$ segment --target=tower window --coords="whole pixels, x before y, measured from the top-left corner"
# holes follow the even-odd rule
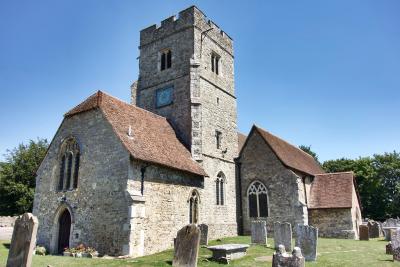
[[[212,72],[216,73],[218,76],[219,72],[219,68],[220,56],[219,57],[216,53],[212,53],[211,56],[211,68]]]
[[[224,199],[225,201],[224,195],[225,177],[225,175],[221,172],[220,172],[217,177],[216,182],[216,205],[224,205]]]
[[[221,132],[217,130],[215,133],[216,141],[216,145],[217,149],[220,149],[221,148],[222,136],[222,132]]]
[[[172,64],[172,55],[171,50],[168,49],[161,52],[160,59],[160,70],[162,71],[166,69],[171,68]]]

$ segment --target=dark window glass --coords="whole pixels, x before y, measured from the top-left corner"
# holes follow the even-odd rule
[[[218,179],[216,182],[216,204],[219,205],[219,183],[220,183]]]
[[[224,205],[224,183],[222,180],[220,183],[220,199],[221,197],[220,201],[221,205]]]
[[[68,162],[66,182],[64,189],[69,189],[70,187],[71,178],[72,174],[72,167],[73,157],[72,153],[69,153],[68,158]]]
[[[193,198],[190,198],[189,205],[189,223],[193,223]]]
[[[214,55],[211,55],[211,69],[213,73],[214,71],[215,57]]]
[[[268,206],[267,195],[265,194],[260,194],[258,195],[259,199],[259,213],[260,211],[259,217],[268,217]]]
[[[76,153],[75,160],[74,177],[73,188],[77,188],[78,184],[79,169],[80,159],[80,154],[78,153],[77,155]]]
[[[215,72],[218,76],[219,72],[219,57],[215,57]]]
[[[221,146],[222,133],[218,131],[216,131],[216,146],[218,150],[219,148],[220,150]]]
[[[255,194],[251,194],[250,196],[249,194],[249,206],[250,216],[251,218],[255,218],[258,217],[257,206],[257,196]]]
[[[170,49],[167,53],[167,68],[171,68],[172,62],[172,57]]]
[[[166,66],[166,55],[167,54],[163,53],[161,55],[161,70],[165,70]]]
[[[61,161],[60,171],[60,175],[59,180],[58,190],[62,190],[63,188],[64,180],[65,164],[66,159],[64,154]]]

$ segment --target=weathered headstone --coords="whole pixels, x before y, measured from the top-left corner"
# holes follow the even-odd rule
[[[184,266],[189,267],[197,267],[197,261],[199,248],[200,238],[200,230],[194,223],[189,225],[185,226],[180,230],[178,231],[175,243],[173,266],[182,267]]]
[[[380,227],[378,223],[379,222],[377,222],[370,220],[367,225],[368,227],[369,233],[369,237],[372,238],[379,238],[380,236]]]
[[[286,249],[290,251],[291,250],[292,236],[292,231],[291,224],[286,222],[282,223],[278,222],[274,222],[274,239],[275,249],[279,249],[279,245],[284,245]]]
[[[393,254],[393,251],[391,241],[389,241],[389,242],[386,246],[386,254],[391,255]]]
[[[206,245],[207,247],[208,243],[208,225],[204,224],[200,224],[199,226],[200,230],[200,245]]]
[[[279,245],[278,249],[273,255],[272,267],[304,267],[305,265],[305,260],[303,256],[302,257],[301,249],[295,246],[291,255],[290,254],[286,252],[284,245]]]
[[[391,239],[392,249],[394,250],[399,247],[400,247],[400,229],[395,229],[397,230],[391,230]]]
[[[369,239],[369,230],[367,225],[359,225],[359,240],[361,240],[368,241]]]
[[[296,230],[296,246],[300,248],[306,261],[316,261],[317,257],[317,253],[318,233],[318,228],[312,226],[304,225],[297,225]]]
[[[397,247],[399,248],[393,249],[393,261],[400,261],[400,247]]]
[[[264,221],[252,221],[251,226],[251,242],[254,244],[259,244],[266,245],[267,243],[267,233],[266,222]]]
[[[38,225],[38,221],[36,217],[30,213],[25,213],[18,217],[15,222],[14,227],[12,238],[7,261],[7,267],[30,267],[31,265],[33,252],[36,244],[36,237]]]

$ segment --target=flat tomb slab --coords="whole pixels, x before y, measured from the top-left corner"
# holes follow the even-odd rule
[[[207,247],[207,248],[212,251],[212,259],[216,261],[228,264],[230,260],[232,260],[240,258],[246,255],[247,249],[250,246],[246,244],[224,244],[222,245],[211,246]]]

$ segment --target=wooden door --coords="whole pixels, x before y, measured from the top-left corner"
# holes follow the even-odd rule
[[[71,226],[71,217],[69,212],[66,208],[59,219],[59,230],[58,249],[58,253],[62,254],[65,248],[69,247],[70,232]]]

